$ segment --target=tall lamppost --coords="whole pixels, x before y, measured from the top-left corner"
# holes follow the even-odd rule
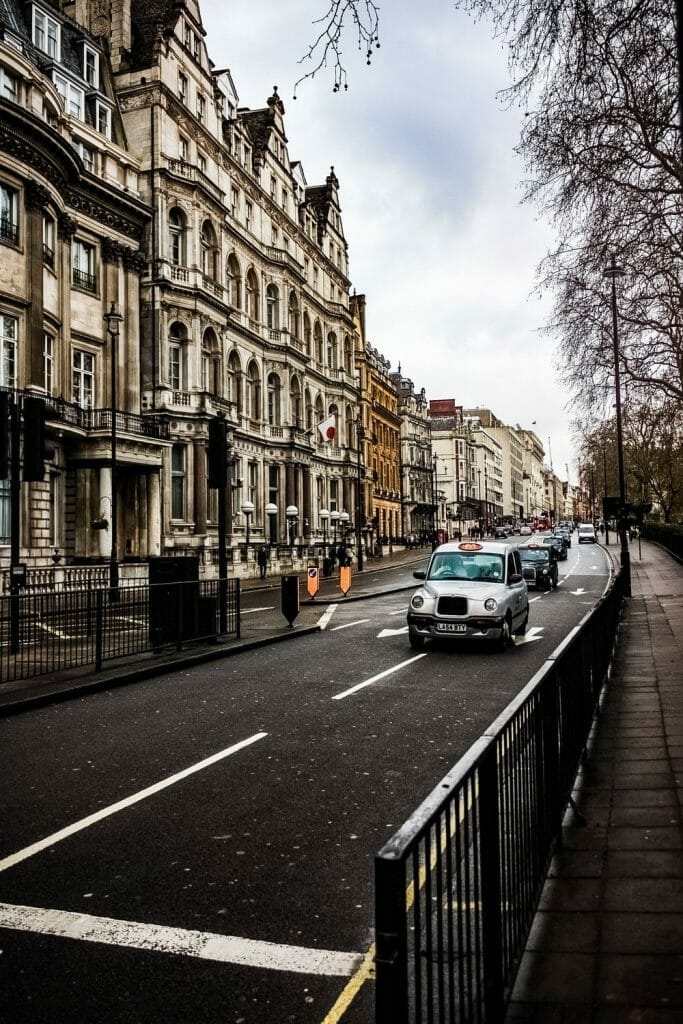
[[[431,547],[433,551],[437,546],[436,513],[436,483],[435,479],[437,470],[437,456],[433,455],[432,460],[431,483],[431,503],[432,509],[431,524],[432,530]]]
[[[295,541],[295,536],[296,524],[298,516],[298,508],[294,505],[288,505],[285,511],[285,515],[288,523],[290,545],[293,549]]]
[[[327,541],[327,523],[330,517],[330,511],[323,507],[319,512],[319,518],[322,523],[323,539],[323,554],[326,554],[325,550]]]
[[[246,499],[241,506],[241,510],[246,519],[246,545],[248,549],[250,541],[250,520],[255,508],[254,503]]]
[[[340,513],[339,519],[341,527],[341,539],[346,545],[346,533],[348,526],[350,518],[349,513],[343,510]]]
[[[340,512],[337,510],[332,510],[330,513],[330,520],[332,524],[333,532],[333,543],[336,549],[337,533],[337,525],[340,519]]]
[[[364,508],[362,453],[362,443],[365,437],[365,433],[359,417],[356,424],[357,428],[357,483],[356,506],[356,529],[357,551],[357,567],[358,571],[363,571],[363,559],[364,555],[363,530]]]
[[[110,519],[111,537],[109,576],[110,590],[110,598],[115,599],[118,593],[119,581],[119,574],[117,540],[117,485],[116,480],[117,472],[117,342],[123,317],[116,309],[116,304],[112,301],[109,313],[103,317],[110,340],[110,368],[111,402],[111,511]]]
[[[616,264],[616,259],[612,257],[610,264],[603,272],[603,276],[611,279],[611,296],[613,331],[616,418],[619,485],[619,503],[618,529],[620,541],[620,557],[623,581],[624,595],[631,597],[631,579],[630,556],[626,531],[626,499],[622,423],[620,383],[618,328],[616,290],[616,278],[625,276],[625,270]]]

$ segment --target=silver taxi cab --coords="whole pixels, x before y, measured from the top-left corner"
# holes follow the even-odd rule
[[[501,650],[507,647],[514,635],[524,635],[528,623],[529,609],[527,587],[523,577],[521,560],[517,546],[493,541],[465,541],[441,545],[433,551],[427,570],[415,571],[413,577],[424,582],[411,597],[407,617],[410,645],[416,649],[422,648],[426,641],[437,638],[451,640],[469,638],[495,641]]]

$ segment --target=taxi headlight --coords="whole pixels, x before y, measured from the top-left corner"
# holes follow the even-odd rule
[[[484,603],[484,607],[486,610],[491,612],[496,610],[497,606],[497,601],[493,598],[488,598]]]
[[[549,574],[548,573],[548,569],[547,568],[543,568],[542,570],[542,574],[545,575]]]
[[[424,604],[424,598],[420,595],[415,595],[412,599],[411,603],[413,607],[417,609],[422,608]]]

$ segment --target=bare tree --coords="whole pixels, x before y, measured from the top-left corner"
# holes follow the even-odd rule
[[[348,75],[344,64],[343,47],[345,33],[348,25],[355,36],[358,49],[364,51],[367,65],[371,64],[374,51],[380,47],[379,36],[379,7],[371,0],[329,0],[329,6],[324,16],[314,22],[319,33],[300,62],[304,64],[308,62],[310,69],[296,81],[294,88],[294,99],[298,86],[305,80],[314,78],[319,71],[331,65],[334,79],[333,92],[348,89]]]

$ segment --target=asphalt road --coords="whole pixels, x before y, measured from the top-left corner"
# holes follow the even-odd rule
[[[373,942],[373,856],[604,592],[610,563],[603,549],[573,544],[557,592],[533,594],[528,634],[502,655],[480,644],[411,651],[405,625],[406,591],[364,601],[324,600],[302,607],[302,619],[320,621],[323,631],[198,667],[0,720],[0,766],[4,782],[0,810],[0,1020],[9,1024],[120,1024],[288,1024],[371,1024],[373,1017],[372,973],[364,959]],[[249,595],[244,612],[272,606],[267,592]],[[390,570],[398,587],[410,579],[409,569]]]

